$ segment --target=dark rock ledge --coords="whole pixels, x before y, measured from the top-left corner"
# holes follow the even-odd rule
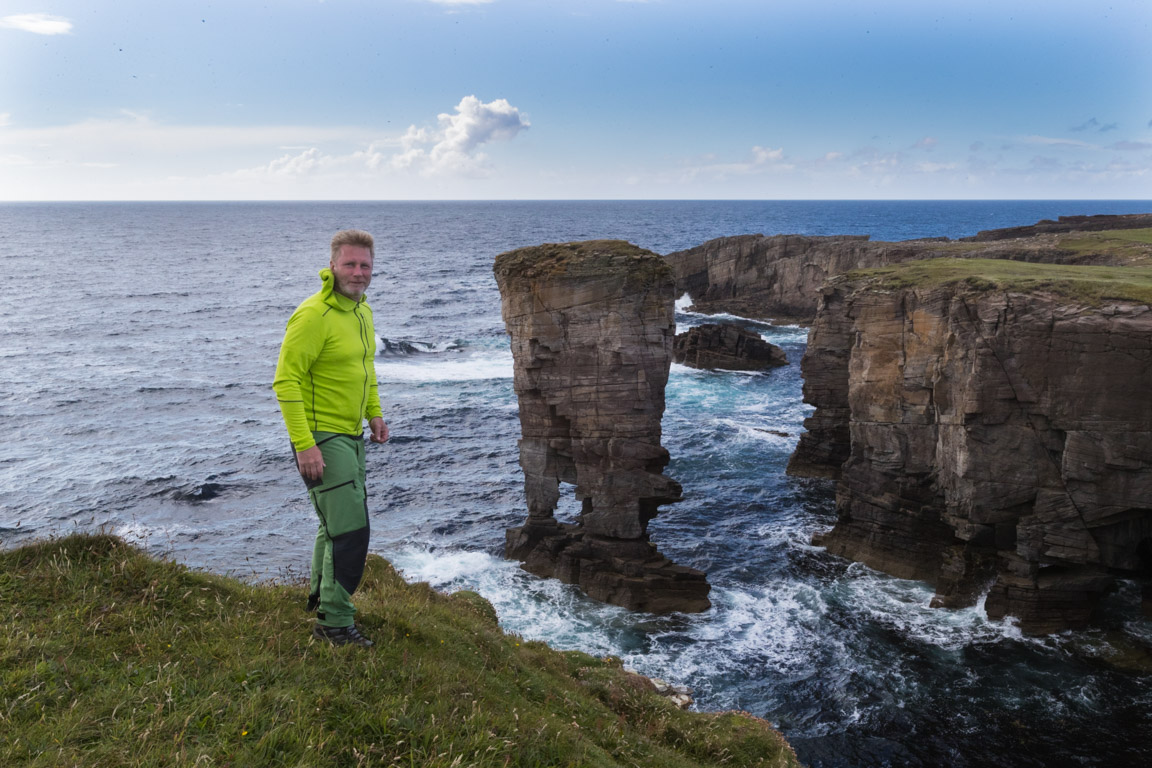
[[[788,361],[783,349],[762,339],[759,335],[734,324],[706,324],[694,327],[676,336],[674,346],[674,362],[695,368],[743,371],[754,371],[787,365]]]

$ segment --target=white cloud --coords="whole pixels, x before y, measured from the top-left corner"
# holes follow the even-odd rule
[[[6,16],[0,19],[0,28],[9,28],[44,35],[58,35],[71,33],[73,26],[71,21],[66,18],[42,13],[31,13]]]
[[[0,128],[6,127],[11,124],[11,113],[0,113]]]
[[[492,3],[494,0],[424,0],[433,4],[450,6],[473,5],[480,5]]]
[[[783,157],[783,148],[772,149],[768,149],[758,146],[754,146],[752,150],[754,159],[754,164],[758,165],[781,160]]]
[[[931,150],[938,144],[938,140],[934,137],[926,136],[913,145],[913,149],[918,149]]]
[[[1096,145],[1083,141],[1059,138],[1055,138],[1036,135],[1031,135],[1023,138],[1024,143],[1035,144],[1046,146],[1063,146],[1087,149],[1099,149]]]
[[[736,179],[751,178],[793,171],[796,166],[785,160],[783,148],[770,149],[758,145],[751,148],[751,161],[735,162],[721,162],[711,153],[693,158],[677,169],[656,172],[648,178],[656,184],[682,186],[696,183],[725,182]]]
[[[25,152],[36,148],[81,162],[95,160],[94,155],[140,155],[151,153],[170,156],[174,153],[189,154],[200,151],[251,150],[290,146],[309,147],[331,142],[361,142],[366,144],[375,138],[375,134],[364,129],[351,127],[176,125],[162,123],[142,113],[122,110],[118,117],[89,119],[66,125],[26,128],[9,125],[0,130],[0,148],[9,147]]]
[[[319,150],[314,147],[307,149],[298,155],[286,155],[270,163],[268,170],[272,175],[295,176],[306,174],[317,170],[325,161]]]
[[[1111,149],[1126,151],[1140,151],[1152,149],[1152,143],[1137,141],[1120,141],[1108,146]]]
[[[462,99],[453,113],[438,115],[439,130],[411,125],[399,139],[371,141],[362,149],[341,153],[325,152],[315,145],[291,147],[292,151],[264,165],[237,171],[232,175],[240,179],[296,177],[321,174],[363,175],[367,172],[374,174],[390,171],[415,173],[424,176],[454,176],[477,177],[485,175],[485,155],[477,151],[480,146],[491,142],[511,139],[530,125],[517,109],[503,98],[484,104],[473,95]]]
[[[945,171],[953,171],[959,169],[959,164],[954,162],[944,163],[923,162],[916,165],[918,171],[926,173],[937,173]]]
[[[12,125],[6,112],[0,115],[0,199],[82,199],[149,199],[212,196],[226,199],[324,196],[339,199],[356,196],[449,194],[454,185],[495,175],[481,150],[490,143],[510,140],[530,125],[521,112],[504,98],[486,103],[470,95],[430,127],[411,126],[402,136],[354,126],[245,126],[166,124],[145,113],[122,110],[118,115],[84,120],[70,124],[30,127]],[[94,180],[99,173],[102,187]]]
[[[518,109],[502,98],[484,104],[474,94],[463,98],[455,108],[455,114],[442,113],[438,117],[439,131],[411,126],[401,140],[402,152],[392,158],[391,165],[397,169],[411,169],[427,175],[446,174],[460,174],[471,175],[482,173],[485,155],[476,151],[482,145],[496,141],[507,141],[531,126]]]

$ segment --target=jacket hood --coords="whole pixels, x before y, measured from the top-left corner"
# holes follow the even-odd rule
[[[335,292],[335,281],[334,276],[330,268],[326,267],[318,271],[322,282],[320,293],[321,300],[326,304],[342,310],[352,310],[358,303],[347,297]]]
[[[320,270],[318,274],[322,282],[322,285],[320,293],[323,300],[327,301],[333,295],[335,285],[334,276],[330,268],[326,267]]]

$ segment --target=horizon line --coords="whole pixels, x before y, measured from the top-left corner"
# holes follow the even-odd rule
[[[261,199],[231,198],[86,199],[82,198],[68,199],[0,200],[0,204],[52,204],[103,203],[111,204],[180,203],[298,203],[321,204],[378,203],[516,203],[547,202],[568,203],[599,202],[627,203],[632,202],[684,202],[688,203],[797,202],[1089,202],[1152,203],[1152,198],[1094,197],[1077,198],[1063,197],[964,198],[930,197],[856,198],[606,198],[391,198],[319,199],[299,198],[290,199],[268,198]]]

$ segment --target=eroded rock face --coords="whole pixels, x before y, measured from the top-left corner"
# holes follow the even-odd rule
[[[855,270],[881,267],[908,261],[945,257],[1005,259],[1038,263],[1117,265],[1148,263],[1150,248],[1133,245],[1135,253],[1118,253],[1106,248],[1095,249],[1081,242],[1070,247],[1065,236],[1071,233],[1152,227],[1152,213],[1121,216],[1072,216],[1024,227],[985,231],[962,241],[951,241],[946,237],[894,242],[872,241],[866,236],[839,236],[823,237],[752,234],[714,239],[693,248],[668,254],[665,258],[673,266],[678,294],[689,293],[696,310],[707,313],[730,313],[749,318],[809,324],[815,316],[822,288],[830,278]]]
[[[1147,304],[1120,301],[1097,307],[1042,293],[983,292],[960,285],[880,291],[842,280],[825,289],[803,362],[805,401],[817,406],[789,466],[789,473],[838,478],[836,527],[817,541],[836,553],[900,577],[924,580],[936,585],[936,605],[969,606],[992,584],[985,605],[990,617],[1016,616],[1025,632],[1040,633],[1085,626],[1099,597],[1118,576],[1148,580],[1152,573],[1152,311]]]
[[[527,571],[578,585],[594,598],[633,609],[660,613],[707,610],[709,586],[702,572],[673,564],[648,540],[647,526],[661,505],[681,500],[681,486],[662,472],[670,457],[661,444],[661,424],[674,335],[674,283],[669,265],[657,255],[621,241],[590,241],[520,249],[497,256],[494,269],[502,298],[502,312],[515,359],[514,386],[518,397],[522,436],[519,453],[530,517],[523,526],[507,531],[506,557],[520,559]],[[562,483],[571,485],[583,508],[576,524],[563,524],[554,518]]]
[[[736,325],[725,323],[696,326],[676,336],[674,344],[674,362],[701,369],[745,371],[755,371],[789,364],[783,348],[766,341],[757,334]]]
[[[714,239],[694,248],[669,254],[665,257],[675,272],[677,293],[690,293],[696,310],[708,313],[729,313],[745,317],[786,322],[810,323],[815,314],[820,288],[831,277],[858,268],[883,265],[920,257],[923,246],[898,243],[871,243],[867,236],[813,237],[794,235],[743,235]]]

